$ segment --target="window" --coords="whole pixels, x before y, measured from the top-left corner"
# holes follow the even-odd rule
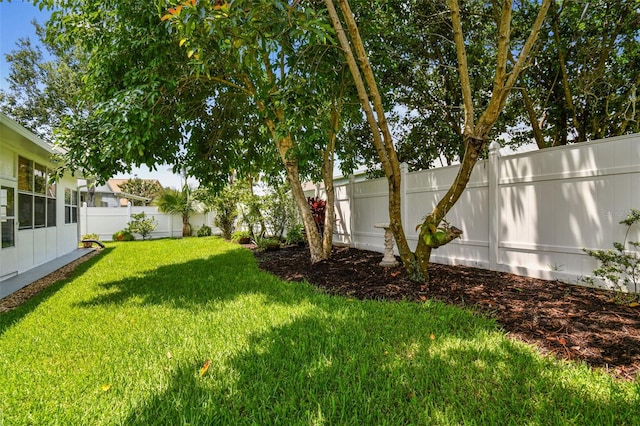
[[[72,190],[68,188],[65,188],[65,224],[76,223],[78,222],[78,196],[77,192]]]
[[[19,157],[18,162],[18,219],[19,229],[29,229],[56,226],[56,184],[48,184],[48,179],[52,172],[44,166],[23,157]]]
[[[18,191],[33,192],[33,161],[29,160],[19,156],[18,185]]]
[[[18,195],[18,211],[19,229],[28,229],[33,228],[33,195],[20,193]]]
[[[15,245],[15,238],[14,193],[14,188],[6,187],[0,187],[0,213],[1,235],[1,248],[14,247]]]

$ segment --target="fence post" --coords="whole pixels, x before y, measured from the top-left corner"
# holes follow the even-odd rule
[[[354,225],[355,203],[355,178],[354,174],[350,174],[348,187],[347,196],[349,208],[349,247],[355,247],[355,242],[353,233],[354,231]]]
[[[129,222],[131,221],[132,209],[132,205],[131,201],[127,200],[127,222]]]
[[[404,162],[400,164],[401,182],[400,195],[401,193],[401,218],[403,225],[404,231],[406,234],[408,228],[407,227],[408,216],[407,201],[406,202],[407,194],[407,187],[406,180],[408,172],[408,163]]]
[[[499,245],[500,237],[500,195],[499,190],[500,168],[500,151],[501,146],[497,141],[493,141],[489,146],[488,189],[488,197],[489,203],[488,216],[489,218],[488,231],[489,270],[498,270]]]
[[[81,209],[80,222],[80,232],[81,236],[89,233],[88,230],[88,207],[87,202],[83,202],[82,205]]]

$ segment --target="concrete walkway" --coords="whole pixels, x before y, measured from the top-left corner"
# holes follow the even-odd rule
[[[26,286],[38,280],[68,264],[92,252],[94,249],[81,248],[83,249],[77,249],[69,253],[10,278],[0,281],[0,299],[1,299]]]

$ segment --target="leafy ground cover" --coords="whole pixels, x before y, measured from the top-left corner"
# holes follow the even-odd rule
[[[365,300],[327,294],[308,284],[284,281],[259,269],[251,252],[215,238],[110,243],[100,255],[80,265],[68,278],[53,285],[16,308],[0,315],[0,423],[20,424],[639,424],[639,381],[621,381],[581,364],[540,355],[532,346],[507,338],[495,321],[469,310],[429,300],[418,303]]]

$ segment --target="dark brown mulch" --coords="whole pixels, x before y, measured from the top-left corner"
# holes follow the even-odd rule
[[[430,272],[431,279],[428,285],[410,281],[401,267],[385,268],[378,265],[382,257],[380,253],[343,247],[335,248],[331,259],[312,265],[306,247],[288,247],[276,252],[256,252],[260,267],[286,280],[299,281],[305,280],[329,293],[364,299],[421,301],[436,299],[451,304],[472,307],[495,318],[505,331],[510,335],[538,346],[543,353],[551,353],[560,358],[583,361],[595,368],[602,367],[619,377],[630,380],[640,376],[640,308],[614,303],[611,292],[469,267],[432,264]]]

